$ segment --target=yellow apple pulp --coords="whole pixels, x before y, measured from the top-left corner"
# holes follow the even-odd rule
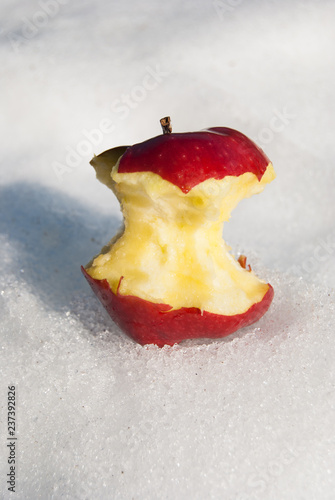
[[[252,272],[246,270],[236,261],[222,237],[223,223],[229,219],[231,212],[240,200],[262,191],[267,183],[271,182],[275,177],[273,166],[270,162],[260,181],[254,174],[249,172],[239,176],[227,176],[220,180],[208,179],[185,193],[178,187],[151,172],[118,173],[118,164],[113,168],[108,183],[120,201],[124,219],[124,228],[85,269],[91,277],[99,280],[106,279],[115,294],[132,295],[151,302],[168,304],[174,309],[185,307],[195,307],[203,311],[229,316],[244,313],[254,304],[260,302],[268,290],[268,284],[261,280]]]

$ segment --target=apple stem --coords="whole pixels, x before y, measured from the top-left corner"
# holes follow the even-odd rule
[[[161,119],[160,118],[160,123],[162,127],[163,133],[164,135],[172,133],[171,120],[169,116],[168,116]]]

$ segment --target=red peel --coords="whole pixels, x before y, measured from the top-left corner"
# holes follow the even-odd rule
[[[227,176],[239,176],[248,172],[254,173],[260,181],[270,161],[261,149],[252,141],[242,133],[226,127],[215,127],[200,132],[178,133],[172,133],[161,135],[129,147],[121,157],[118,169],[119,173],[143,172],[148,171],[155,173],[177,186],[185,193],[189,192],[193,187],[208,179],[214,178],[219,180]]]
[[[244,313],[231,316],[226,316],[212,313],[195,308],[183,308],[176,310],[172,310],[170,305],[153,303],[137,297],[128,295],[120,295],[118,286],[117,296],[113,293],[106,279],[98,280],[91,277],[82,266],[82,271],[92,289],[116,324],[129,336],[137,342],[143,345],[148,344],[155,344],[162,348],[165,344],[172,345],[186,339],[195,338],[220,338],[228,335],[243,327],[249,326],[260,319],[268,309],[272,301],[274,294],[272,286],[268,284],[269,288],[261,301],[253,305]]]

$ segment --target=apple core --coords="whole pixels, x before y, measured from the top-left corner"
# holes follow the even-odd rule
[[[241,133],[228,128],[215,128],[208,131],[174,134],[170,132],[135,146],[116,148],[103,153],[92,160],[98,179],[112,189],[120,203],[124,219],[124,227],[86,267],[84,273],[90,284],[113,318],[128,334],[140,343],[172,344],[185,338],[202,337],[222,337],[256,320],[267,311],[273,296],[273,287],[258,278],[250,268],[246,269],[245,259],[235,259],[222,237],[223,223],[228,221],[232,210],[241,200],[261,192],[275,177],[273,166],[259,148]]]

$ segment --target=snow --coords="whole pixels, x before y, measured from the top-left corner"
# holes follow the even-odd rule
[[[335,486],[334,286],[335,282],[334,173],[334,3],[329,1],[237,1],[229,0],[185,2],[130,1],[122,3],[86,0],[76,4],[67,0],[4,0],[1,5],[0,50],[1,63],[0,86],[1,179],[0,184],[0,280],[2,415],[0,457],[0,496],[6,500],[14,494],[7,490],[7,385],[15,384],[17,389],[17,499],[200,499],[265,500],[283,498],[332,499]],[[113,235],[121,221],[118,204],[111,192],[97,181],[89,161],[92,155],[114,146],[138,142],[161,133],[159,119],[169,113],[175,132],[218,126],[235,127],[260,144],[273,162],[278,177],[262,194],[241,202],[224,228],[224,238],[236,252],[244,252],[254,270],[275,287],[275,302],[260,322],[220,341],[198,340],[160,349],[154,346],[140,347],[122,334],[105,313],[80,273],[80,265],[88,262]]]

